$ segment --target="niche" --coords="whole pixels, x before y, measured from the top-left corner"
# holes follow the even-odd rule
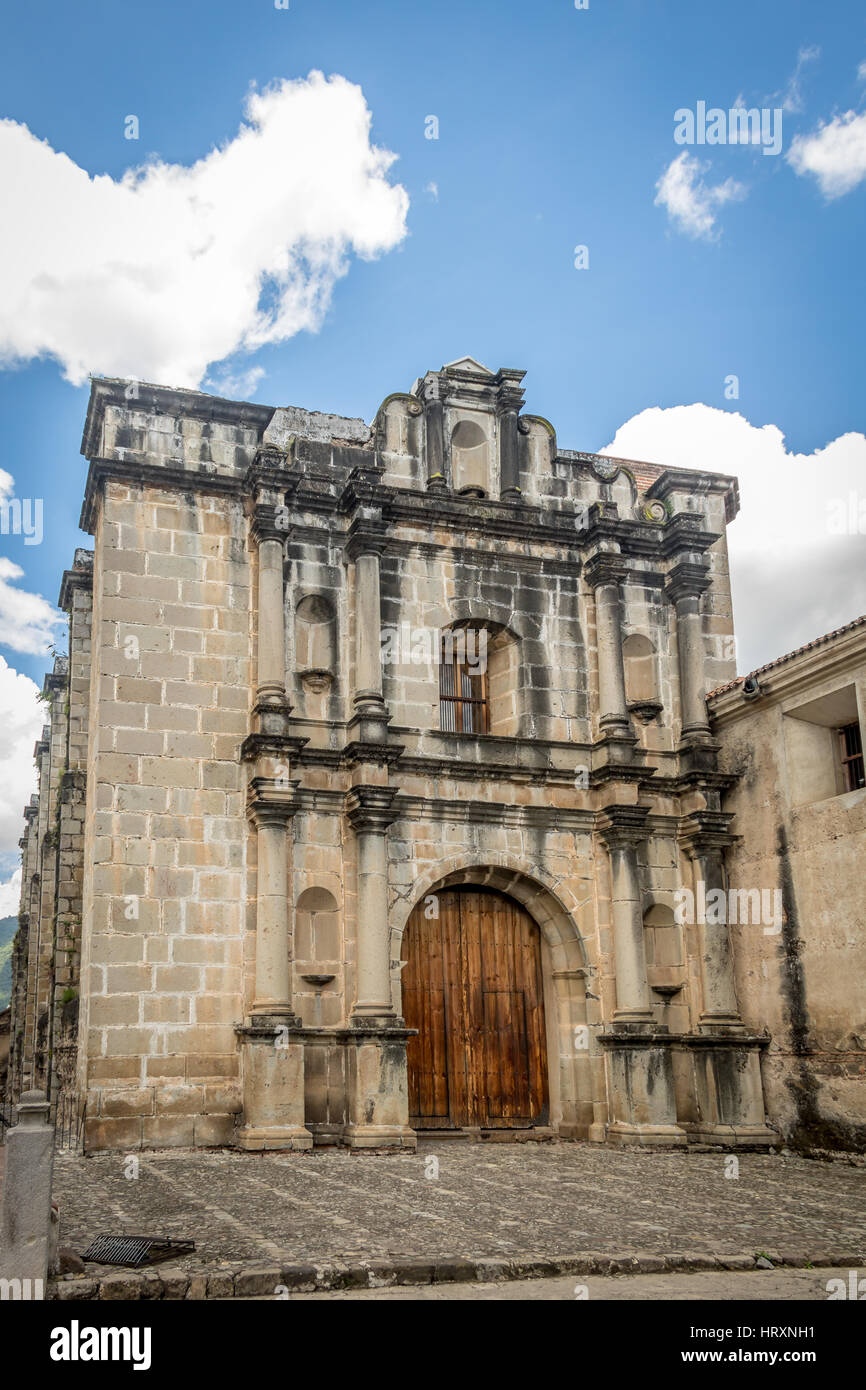
[[[308,595],[298,602],[295,614],[295,656],[296,674],[305,695],[305,713],[312,718],[326,718],[327,700],[335,680],[336,668],[336,621],[334,611],[328,599],[320,595]]]
[[[662,709],[658,696],[658,688],[655,649],[650,639],[642,633],[629,635],[623,642],[623,654],[627,702],[629,709],[645,722],[656,717]]]
[[[472,496],[484,497],[490,491],[489,464],[490,449],[487,435],[479,423],[464,418],[456,424],[451,435],[452,485],[454,490]]]
[[[301,893],[296,904],[294,953],[297,961],[307,963],[325,963],[339,961],[341,956],[338,906],[334,897],[327,889],[320,887],[309,887]]]

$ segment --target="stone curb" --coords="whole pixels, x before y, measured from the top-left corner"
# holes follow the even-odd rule
[[[395,1257],[369,1260],[358,1264],[263,1264],[223,1265],[216,1269],[161,1267],[139,1271],[61,1276],[49,1282],[48,1299],[60,1301],[172,1301],[286,1296],[287,1292],[310,1292],[458,1282],[494,1282],[570,1276],[604,1276],[692,1271],[747,1270],[758,1268],[755,1253],[711,1255],[689,1252],[658,1255],[587,1252],[571,1256],[502,1258]],[[862,1267],[866,1262],[864,1251],[836,1250],[818,1253],[762,1251],[775,1267]]]

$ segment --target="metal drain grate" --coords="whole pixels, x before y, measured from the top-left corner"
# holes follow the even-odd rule
[[[104,1236],[94,1238],[82,1257],[86,1261],[134,1268],[163,1261],[171,1258],[184,1256],[195,1251],[195,1241],[124,1235],[120,1236]]]

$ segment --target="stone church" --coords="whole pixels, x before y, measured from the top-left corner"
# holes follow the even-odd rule
[[[732,686],[736,673],[725,529],[739,509],[736,479],[561,449],[552,423],[524,411],[523,372],[461,359],[386,397],[371,423],[119,380],[94,379],[81,448],[90,464],[80,525],[94,538],[64,575],[59,603],[69,616],[69,652],[45,680],[48,721],[36,751],[41,788],[26,812],[21,915],[14,959],[10,1074],[13,1097],[33,1084],[49,1090],[60,1119],[87,1150],[172,1146],[413,1148],[420,1137],[461,1131],[475,1138],[571,1138],[628,1145],[766,1146],[780,1140],[766,1109],[761,1060],[772,1039],[762,1019],[742,1012],[729,922],[704,904],[726,891],[727,860],[741,833],[726,802],[742,772],[722,764],[705,692]]]

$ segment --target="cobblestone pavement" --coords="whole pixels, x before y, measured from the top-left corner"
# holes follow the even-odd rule
[[[169,1151],[138,1155],[56,1156],[54,1186],[61,1213],[61,1244],[82,1253],[93,1236],[126,1233],[195,1239],[197,1248],[188,1265],[229,1261],[321,1261],[398,1256],[554,1256],[597,1250],[614,1254],[695,1252],[713,1255],[763,1252],[848,1262],[852,1251],[866,1262],[866,1169],[774,1155],[740,1154],[738,1179],[725,1178],[727,1155],[719,1153],[640,1153],[577,1143],[498,1145],[441,1143],[424,1145],[416,1155],[360,1155],[333,1149],[304,1154]],[[126,1178],[137,1157],[139,1177]]]
[[[587,1289],[579,1301],[801,1301],[828,1302],[828,1280],[841,1279],[847,1288],[850,1276],[847,1268],[826,1268],[819,1270],[794,1269],[730,1273],[702,1272],[590,1277],[580,1281],[573,1276],[493,1283],[432,1285],[413,1288],[401,1287],[361,1290],[290,1294],[287,1301],[382,1301],[576,1301],[577,1286]]]

